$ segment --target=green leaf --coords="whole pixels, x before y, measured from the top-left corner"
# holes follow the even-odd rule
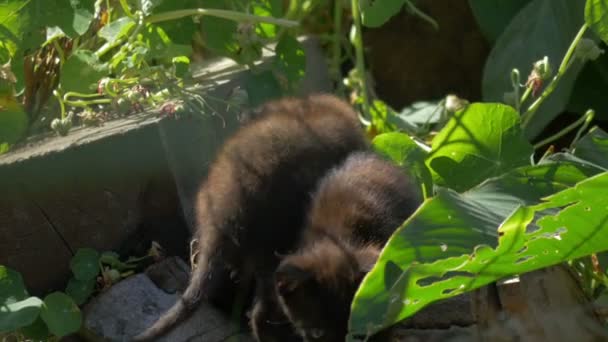
[[[424,198],[432,197],[433,193],[433,189],[432,176],[425,163],[426,154],[407,134],[395,132],[377,135],[373,140],[372,144],[376,151],[390,159],[398,165],[402,167],[415,177],[421,189],[421,192]]]
[[[598,127],[594,127],[575,144],[573,153],[576,156],[608,170],[608,133],[607,133]]]
[[[496,42],[486,61],[482,83],[482,90],[484,101],[493,102],[503,102],[505,93],[513,91],[509,76],[513,68],[519,69],[523,83],[532,69],[532,64],[547,55],[555,71],[583,23],[583,2],[567,0],[533,0],[518,13],[509,24]],[[526,135],[529,139],[536,137],[553,118],[563,111],[568,102],[575,80],[582,66],[580,62],[575,62],[569,70],[561,79],[553,93],[539,108],[536,114],[526,128]],[[523,106],[530,105],[530,101]]]
[[[27,291],[22,277],[20,273],[4,266],[0,265],[0,306],[9,304],[17,302],[23,300],[29,296]]]
[[[95,91],[97,83],[103,77],[107,75],[107,70],[106,66],[102,64],[93,52],[86,50],[77,50],[68,58],[63,66],[60,77],[60,83],[65,91],[71,91],[83,93],[90,93]]]
[[[440,105],[439,101],[430,102],[426,101],[419,101],[411,104],[411,105],[404,108],[402,110],[398,115],[399,117],[413,125],[424,126],[422,125],[435,124],[440,121],[443,109]]]
[[[131,18],[127,17],[120,17],[120,18],[106,25],[99,30],[98,35],[106,40],[111,43],[115,42],[116,40],[126,36],[131,28],[135,26],[135,22]]]
[[[50,334],[47,325],[39,315],[33,323],[18,330],[24,335],[24,336],[32,340],[37,341],[46,341]]]
[[[281,88],[275,76],[269,69],[260,73],[254,73],[250,71],[246,75],[244,88],[247,92],[250,107],[256,107],[269,100],[278,98],[283,95]]]
[[[608,0],[587,0],[585,6],[585,13],[584,17],[587,24],[604,42],[608,44]]]
[[[79,280],[75,278],[70,278],[66,288],[66,294],[70,296],[74,301],[79,306],[86,302],[93,292],[95,288],[96,280],[96,276],[87,280]]]
[[[191,44],[194,35],[196,31],[200,30],[200,25],[196,23],[193,17],[185,17],[179,19],[171,20],[158,23],[156,25],[160,26],[171,38],[174,43],[187,45]],[[178,10],[200,8],[214,8],[229,9],[219,0],[166,0],[159,4],[154,4],[152,12],[156,14]],[[204,24],[211,17],[207,16],[204,16],[199,19]],[[217,7],[218,3],[220,7]]]
[[[26,327],[34,322],[40,313],[43,303],[38,297],[29,297],[29,298],[16,302],[5,305],[0,305],[0,333],[14,331],[22,327]]]
[[[55,292],[46,296],[40,314],[42,318],[47,325],[51,333],[59,337],[62,337],[76,332],[80,329],[82,322],[82,316],[78,307],[68,295],[60,292]]]
[[[400,120],[397,113],[383,101],[375,99],[370,107],[369,113],[372,125],[377,133],[385,133],[400,130],[411,132],[416,132],[416,127],[403,120]]]
[[[304,76],[306,61],[305,53],[301,43],[291,35],[284,35],[276,46],[274,63],[278,70],[284,74],[288,82],[288,89],[293,89]]]
[[[72,7],[74,11],[73,28],[75,32],[79,35],[83,35],[88,29],[94,17],[93,12],[93,8],[89,5],[94,5],[94,1],[70,0]]]
[[[529,164],[530,156],[534,150],[523,136],[519,123],[519,115],[513,108],[500,104],[487,104],[475,103],[468,106],[465,110],[457,112],[433,140],[432,150],[427,159],[427,163],[433,172],[437,184],[447,186],[458,191],[466,190],[488,178],[499,175],[517,167]]]
[[[524,6],[528,4],[531,0],[469,0],[469,4],[481,31],[488,40],[495,41],[500,35],[512,19]]]
[[[177,56],[179,57],[174,57],[172,60],[172,64],[174,65],[175,69],[175,75],[180,78],[184,77],[189,71],[190,63],[190,59],[186,56]]]
[[[479,278],[471,278],[472,271],[461,267],[472,259],[487,255],[497,245],[498,227],[504,228],[503,221],[523,205],[536,205],[545,197],[562,190],[570,192],[572,186],[598,171],[584,165],[570,162],[559,162],[519,168],[499,177],[491,179],[462,194],[447,190],[440,190],[437,196],[425,202],[393,235],[384,249],[376,265],[364,280],[353,301],[350,325],[352,334],[371,334],[411,315],[429,303],[464,292],[460,285],[481,281],[487,283],[503,276],[518,272],[516,263],[494,272],[474,273]],[[468,255],[476,248],[474,255]]]
[[[145,28],[138,36],[138,41],[143,42],[147,49],[145,53],[146,58],[151,59],[156,59],[164,63],[171,63],[172,58],[178,56],[189,55],[192,51],[191,45],[181,45],[172,43],[171,39],[161,27],[157,25],[147,24]]]
[[[70,262],[70,267],[76,279],[83,281],[85,281],[96,278],[100,271],[99,268],[99,253],[93,249],[89,248],[80,248],[73,257]]]
[[[201,28],[205,47],[219,55],[236,59],[239,46],[237,39],[236,41],[237,27],[237,23],[231,20],[208,16],[201,18]],[[221,0],[211,0],[206,3],[204,7],[206,8],[229,9],[225,1]]]
[[[378,27],[382,25],[399,12],[407,0],[360,0],[359,3],[360,11],[363,25],[370,27]]]
[[[253,10],[253,14],[259,16],[269,16],[278,18],[283,15],[283,5],[281,0],[261,0],[259,1],[254,1],[252,4]],[[267,23],[261,23],[256,26],[256,32],[257,34],[266,38],[272,38],[276,36],[277,29],[276,25]]]
[[[16,99],[11,95],[4,97],[0,96],[0,144],[7,144],[7,146],[13,145],[23,137],[27,130],[29,122],[29,118],[27,114],[20,103],[16,102]]]

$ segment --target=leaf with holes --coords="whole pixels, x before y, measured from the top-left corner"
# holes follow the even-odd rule
[[[461,281],[471,281],[470,277],[457,276],[453,273],[461,271],[459,267],[467,261],[475,247],[480,245],[497,246],[498,227],[521,205],[537,205],[542,198],[561,190],[568,191],[575,185],[590,176],[597,174],[598,170],[583,164],[567,161],[518,168],[500,177],[493,178],[466,192],[460,194],[448,189],[440,190],[436,196],[428,200],[395,232],[382,252],[378,262],[362,283],[354,299],[351,309],[350,330],[353,335],[367,335],[372,334],[411,315],[426,305],[462,291],[451,283],[447,289],[459,289],[452,292],[446,290],[441,282],[422,287],[417,281],[431,283],[434,275],[438,279],[448,272]],[[501,271],[518,273],[515,267]],[[477,252],[492,248],[486,247]]]
[[[72,258],[70,262],[70,267],[76,279],[83,281],[85,281],[96,278],[100,271],[99,266],[99,253],[93,249],[89,248],[80,248],[77,252]]]
[[[608,0],[587,0],[585,6],[585,21],[589,26],[604,42],[608,44]]]
[[[520,126],[518,113],[511,107],[500,104],[487,104],[475,103],[470,105],[464,110],[456,113],[433,140],[432,150],[427,158],[427,163],[434,174],[434,178],[437,184],[447,186],[458,191],[464,191],[490,177],[499,175],[517,167],[529,164],[530,156],[534,150],[523,136]]]
[[[598,127],[593,127],[590,131],[575,144],[573,153],[576,156],[590,162],[607,170],[608,170],[608,133],[607,133]]]
[[[82,323],[82,316],[78,307],[68,295],[60,292],[55,292],[46,296],[40,314],[42,318],[47,325],[51,333],[59,337],[66,336],[79,330]]]
[[[421,190],[423,197],[427,198],[432,196],[433,183],[431,174],[424,162],[426,154],[409,136],[403,133],[395,132],[377,135],[373,140],[372,143],[376,151],[387,157],[410,173],[417,181]]]

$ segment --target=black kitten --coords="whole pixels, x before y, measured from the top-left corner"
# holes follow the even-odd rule
[[[190,284],[177,303],[152,326],[134,339],[140,341],[151,340],[165,333],[194,310],[202,299],[211,301],[233,285],[226,282],[226,270],[237,273],[240,285],[245,288],[257,280],[257,295],[262,302],[266,293],[265,286],[272,288],[272,275],[280,261],[277,255],[284,254],[296,246],[310,201],[310,195],[319,180],[330,169],[344,160],[351,152],[368,148],[368,144],[359,123],[357,115],[348,104],[330,95],[314,95],[303,99],[289,98],[270,102],[261,109],[260,116],[249,122],[224,144],[210,168],[206,181],[202,186],[197,199],[197,234],[199,249],[196,268],[192,274]],[[224,280],[223,284],[212,283],[218,278]]]
[[[343,165],[330,172],[321,182],[313,200],[306,228],[298,251],[284,258],[275,273],[275,286],[281,308],[305,341],[344,341],[346,334],[352,299],[365,274],[373,267],[382,248],[392,234],[420,205],[419,191],[402,169],[371,153],[355,153],[347,159]]]

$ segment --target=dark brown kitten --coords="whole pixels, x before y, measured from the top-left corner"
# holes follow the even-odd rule
[[[333,170],[321,182],[313,200],[307,226],[303,232],[303,240],[298,251],[284,258],[275,273],[275,285],[281,307],[305,341],[344,341],[346,334],[352,299],[365,274],[373,267],[382,248],[394,231],[413,213],[420,203],[419,191],[402,169],[370,153],[355,153],[348,158],[343,165]]]
[[[261,109],[261,114],[242,128],[224,144],[210,168],[207,178],[198,195],[196,207],[199,245],[197,264],[189,285],[178,302],[151,327],[134,339],[141,341],[153,339],[165,333],[196,308],[201,300],[213,300],[216,291],[220,297],[223,289],[229,288],[231,284],[213,284],[213,278],[225,279],[227,269],[237,272],[240,283],[245,288],[254,281],[258,282],[258,297],[265,295],[263,283],[269,283],[272,289],[272,275],[280,260],[277,255],[284,254],[294,248],[305,220],[305,214],[310,202],[310,195],[319,180],[330,169],[344,160],[350,152],[369,148],[359,123],[357,115],[348,104],[332,96],[326,95],[315,95],[304,99],[289,98],[270,102]]]

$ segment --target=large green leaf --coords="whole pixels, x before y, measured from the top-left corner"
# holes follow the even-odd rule
[[[604,53],[594,60],[588,60],[578,76],[575,83],[567,108],[567,112],[577,113],[582,115],[590,108],[595,110],[595,118],[601,121],[608,121],[608,101],[605,100],[606,96],[605,91],[608,87],[608,53]]]
[[[498,227],[502,235],[505,231],[505,219],[511,215],[507,222],[517,223],[516,219],[521,211],[522,205],[536,205],[544,197],[564,189],[560,194],[574,194],[576,201],[585,201],[588,193],[580,194],[573,190],[572,186],[598,170],[567,161],[547,164],[523,167],[488,181],[461,195],[450,190],[440,191],[437,196],[425,202],[390,239],[375,267],[365,279],[353,301],[350,328],[352,335],[371,334],[411,315],[429,303],[461,293],[473,283],[477,287],[507,275],[532,270],[515,263],[521,256],[501,252],[508,261],[501,261],[496,269],[488,263],[488,256],[497,245]],[[551,244],[551,255],[544,256],[543,262],[557,263],[564,260],[563,254],[552,252],[575,246],[578,241],[557,246],[552,243],[557,239],[543,240],[544,235],[536,233],[525,238],[528,248]],[[608,174],[602,174],[604,179],[594,183],[598,187],[594,195],[598,201],[603,190],[599,186],[608,181]],[[599,217],[608,215],[600,204],[591,208]],[[519,237],[515,235],[507,238],[501,236],[498,252],[507,245],[508,240]],[[545,214],[564,208],[559,204],[552,209],[541,213]],[[604,240],[604,248],[608,248],[608,241]],[[510,251],[521,252],[521,247]],[[481,266],[489,269],[477,268]]]
[[[523,136],[520,126],[518,113],[511,107],[500,104],[487,104],[475,103],[470,105],[464,110],[456,113],[434,139],[431,152],[427,158],[427,163],[433,172],[437,184],[447,186],[458,191],[464,191],[488,178],[502,174],[511,169],[528,164],[533,150],[531,146]]]
[[[360,0],[359,4],[361,15],[363,25],[370,27],[377,27],[382,25],[399,12],[407,0]]]
[[[27,298],[29,295],[27,291],[22,277],[20,273],[4,266],[0,265],[0,306],[1,306],[17,302]]]
[[[397,132],[391,132],[378,135],[373,139],[372,143],[376,151],[387,157],[400,166],[405,168],[417,180],[424,198],[432,197],[433,189],[432,177],[430,172],[425,164],[426,153],[406,134]]]
[[[0,304],[0,333],[7,332],[11,332],[23,327],[31,325],[36,319],[40,313],[43,301],[36,297],[30,297],[26,299],[8,304]]]
[[[607,133],[598,127],[593,127],[590,131],[575,144],[573,153],[576,156],[608,170],[608,133]]]
[[[9,96],[0,96],[0,145],[3,145],[7,147],[5,148],[0,147],[0,154],[6,151],[8,147],[21,139],[27,131],[29,120],[27,113],[23,109],[22,105],[16,101],[15,97]]]
[[[198,25],[195,22],[193,17],[186,17],[175,20],[166,21],[156,24],[163,28],[176,44],[190,44]],[[178,10],[200,8],[218,8],[213,5],[219,1],[215,0],[207,1],[201,0],[164,0],[159,6],[154,7],[152,12],[156,14]],[[202,17],[200,21],[205,22],[208,17]]]
[[[135,26],[135,22],[131,18],[127,17],[120,17],[120,18],[106,25],[99,30],[98,35],[108,41],[112,43],[121,38],[126,37],[130,29]]]
[[[253,13],[258,16],[270,16],[278,18],[283,15],[283,5],[281,0],[260,0],[258,1],[252,1]],[[276,36],[277,30],[276,25],[267,23],[262,23],[255,26],[257,34],[267,38],[272,38]]]
[[[60,292],[55,292],[46,296],[40,314],[42,318],[47,325],[51,333],[59,337],[62,337],[78,331],[82,323],[82,316],[78,307],[68,295]]]
[[[602,40],[608,44],[608,0],[587,0],[585,7],[585,21],[589,26]]]
[[[245,89],[248,95],[249,104],[251,107],[255,107],[267,101],[281,97],[283,94],[282,90],[274,74],[269,70],[258,73],[255,73],[251,71],[248,71],[245,77]]]
[[[83,93],[90,93],[94,91],[98,82],[103,77],[107,75],[107,69],[105,65],[101,63],[93,52],[86,50],[78,50],[68,58],[62,68],[60,78],[60,83],[65,91],[73,91]]]
[[[35,321],[31,324],[27,326],[20,329],[19,330],[24,336],[34,341],[46,341],[49,336],[49,331],[47,326],[40,316],[38,316]]]
[[[476,20],[483,34],[491,41],[495,41],[500,35],[511,20],[526,4],[527,4],[532,0],[469,0],[469,3]]]
[[[70,267],[76,279],[83,281],[85,281],[96,278],[100,271],[99,266],[99,253],[93,249],[89,248],[80,248],[72,258],[70,262]]]
[[[518,68],[524,81],[531,70],[533,63],[547,56],[556,70],[576,34],[583,23],[583,1],[560,0],[533,0],[518,13],[509,24],[496,42],[486,62],[482,84],[483,98],[487,101],[503,101],[505,93],[513,91],[509,75],[513,68]],[[526,128],[526,135],[530,138],[536,137],[546,125],[565,108],[577,76],[581,68],[581,63],[576,62],[562,79],[550,97],[539,107],[538,111]]]
[[[305,53],[302,44],[292,36],[286,34],[281,39],[276,46],[274,63],[277,68],[283,75],[287,81],[288,90],[296,87],[298,83],[304,76],[306,61]]]

